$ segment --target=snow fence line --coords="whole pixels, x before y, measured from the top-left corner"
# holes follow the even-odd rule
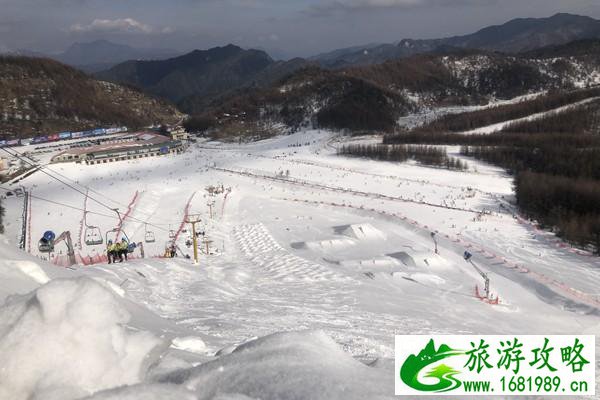
[[[136,191],[133,197],[128,206],[128,208],[126,212],[120,219],[115,238],[115,242],[119,242],[119,236],[121,235],[123,226],[125,222],[125,219],[129,217],[135,208],[137,201],[139,197],[139,193],[136,189]]]
[[[432,207],[478,214],[482,214],[482,211],[473,209],[463,208],[419,201],[401,197],[390,196],[377,193],[373,193],[324,185],[297,179],[268,176],[245,171],[239,171],[216,167],[209,167],[212,169],[222,172],[235,174],[248,177],[286,183],[296,185],[335,192],[352,194],[358,196],[382,200],[398,201],[408,203],[424,205]]]
[[[32,233],[31,229],[32,225],[32,200],[31,191],[28,197],[28,203],[27,208],[28,206],[27,219],[27,239],[26,237],[27,243],[27,252],[31,254],[31,237]]]
[[[540,273],[531,270],[518,263],[509,260],[487,249],[485,249],[471,242],[466,241],[457,236],[453,237],[444,233],[444,237],[456,243],[462,244],[465,247],[471,249],[484,255],[492,255],[503,265],[507,268],[512,269],[524,274],[527,274],[539,283],[550,286],[571,297],[580,300],[593,307],[600,308],[600,298],[581,291],[555,279]],[[390,217],[398,218],[416,227],[429,231],[432,230],[426,225],[421,225],[418,221],[410,219],[399,213],[382,211],[374,208],[356,207],[350,204],[301,199],[287,198],[284,197],[279,199],[286,201],[301,202],[309,204],[349,208],[358,210],[367,211]]]
[[[464,189],[463,187],[434,183],[429,181],[404,178],[391,175],[385,175],[370,173],[346,167],[337,166],[329,164],[305,160],[289,159],[285,160],[291,163],[309,165],[324,168],[334,169],[358,174],[396,180],[405,181],[413,183],[430,185],[440,187],[456,189]],[[594,257],[594,254],[585,250],[574,248],[560,239],[555,240],[557,241],[550,241],[551,244],[557,248],[564,249],[574,254],[589,257]],[[532,223],[517,215],[518,222],[524,225],[531,226],[537,231],[543,232],[537,225]],[[484,191],[480,189],[472,188],[471,190],[475,191],[481,194],[488,195],[497,198],[498,196],[493,193]],[[265,156],[263,155],[254,155],[254,157],[272,160],[281,160],[281,158]],[[447,208],[451,209],[464,210],[459,208],[447,207]],[[436,205],[428,203],[419,203],[434,206]]]
[[[455,186],[432,182],[427,180],[423,180],[404,178],[393,175],[385,175],[368,172],[346,167],[344,167],[326,163],[321,163],[307,160],[295,159],[286,159],[285,161],[296,164],[314,166],[322,168],[333,169],[358,174],[375,177],[418,184],[434,186],[443,188],[458,189],[466,189],[462,186]],[[255,157],[273,160],[281,160],[281,158],[265,156],[263,155],[254,155]],[[471,190],[487,195],[494,195],[493,193],[484,191],[476,188],[471,188]]]
[[[556,248],[564,250],[574,254],[586,257],[596,257],[593,253],[585,250],[574,248],[568,243],[561,239],[551,240],[553,239],[548,239],[547,241]],[[540,234],[548,234],[548,232],[540,228],[539,225],[517,214],[516,213],[516,218],[518,222],[522,225],[532,228],[536,232]]]
[[[173,240],[173,243],[177,242],[178,239],[182,232],[185,227],[186,222],[188,219],[191,206],[191,203],[197,192],[196,191],[191,194],[191,195],[188,200],[184,209],[184,213],[183,218]]]

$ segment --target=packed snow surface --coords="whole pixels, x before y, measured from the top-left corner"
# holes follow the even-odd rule
[[[6,198],[5,236],[0,237],[0,335],[0,398],[15,399],[340,399],[394,398],[394,334],[597,334],[600,330],[600,262],[588,253],[565,246],[559,239],[520,217],[513,206],[512,179],[497,168],[466,158],[470,170],[459,172],[424,167],[414,163],[398,164],[337,157],[335,147],[349,140],[324,131],[308,131],[249,144],[197,143],[182,155],[89,166],[74,164],[49,165],[46,170],[88,193],[88,198],[39,172],[19,182],[32,192],[30,205],[21,198]],[[110,265],[103,261],[104,246],[85,243],[92,233],[106,241],[127,238],[143,246],[144,259],[139,247],[127,261]],[[57,234],[69,231],[80,266],[56,267],[68,264],[65,243],[58,243],[53,255],[38,253],[37,240],[50,228]],[[474,262],[490,276],[492,293],[501,297],[497,307],[484,303],[475,296],[475,286],[484,287],[480,275],[461,257],[466,248],[472,253]],[[184,220],[198,217],[200,265],[192,263],[191,228]],[[24,252],[18,250],[24,206],[29,212]],[[167,243],[176,242],[178,258],[163,258]],[[107,208],[118,208],[123,220]],[[456,147],[448,150],[459,158]]]

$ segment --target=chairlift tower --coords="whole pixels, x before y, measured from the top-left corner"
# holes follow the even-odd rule
[[[189,215],[185,222],[189,224],[191,224],[192,228],[193,244],[194,254],[194,264],[197,265],[199,264],[198,255],[198,246],[196,230],[196,224],[200,223],[201,219],[199,215]]]
[[[211,198],[207,203],[208,208],[209,206],[209,211],[210,219],[213,219],[213,208],[216,202]]]

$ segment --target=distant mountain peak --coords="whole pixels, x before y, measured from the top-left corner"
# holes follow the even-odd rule
[[[149,59],[161,59],[171,57],[177,54],[174,50],[152,48],[136,48],[126,44],[120,44],[104,39],[99,39],[87,42],[76,42],[72,44],[62,53],[54,55],[46,56],[71,66],[79,68],[87,72],[95,72],[100,70],[109,68],[114,65],[128,60]]]
[[[233,44],[223,46],[215,47],[205,50],[196,50],[183,55],[165,60],[149,61],[132,61],[120,64],[97,74],[100,78],[110,81],[124,83],[137,86],[155,95],[161,96],[185,105],[181,106],[188,112],[203,106],[205,102],[233,90],[269,83],[308,64],[305,60],[294,59],[287,62],[275,62],[265,51],[254,49],[245,49]]]
[[[367,47],[342,49],[322,54],[312,59],[325,67],[334,68],[361,65],[377,64],[388,60],[408,57],[417,54],[437,52],[441,49],[456,48],[485,50],[509,53],[516,53],[533,50],[548,46],[565,44],[569,42],[583,39],[600,38],[600,21],[590,17],[567,13],[558,13],[549,17],[541,18],[516,18],[502,24],[485,27],[471,34],[437,39],[420,40],[410,39],[403,39],[395,44],[382,44],[368,47],[368,52],[364,51]]]

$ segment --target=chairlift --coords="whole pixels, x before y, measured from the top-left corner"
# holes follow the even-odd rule
[[[128,253],[133,253],[137,247],[136,243],[131,241],[128,236],[125,232],[121,230],[120,233],[124,237],[128,244]],[[108,244],[109,240],[108,235],[111,233],[115,233],[119,232],[119,228],[114,228],[114,229],[107,231],[105,235],[106,235],[106,241]]]
[[[153,243],[156,241],[155,236],[153,231],[151,231],[147,230],[147,223],[145,226],[145,242],[148,243]]]
[[[176,236],[176,234],[174,230],[170,230],[169,233],[169,237],[170,239],[174,239]]]
[[[99,227],[90,225],[88,225],[87,220],[87,212],[85,212],[84,217],[84,223],[85,227],[84,240],[86,245],[91,246],[96,246],[104,244],[102,234]]]
[[[86,227],[85,236],[85,244],[89,246],[96,246],[101,245],[103,244],[103,240],[102,235],[99,228],[97,227]]]

